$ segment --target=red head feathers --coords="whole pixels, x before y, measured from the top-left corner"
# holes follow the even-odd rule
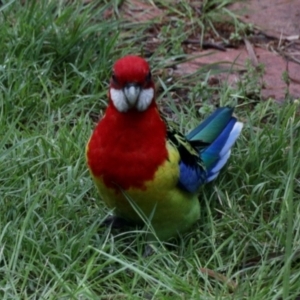
[[[128,55],[118,60],[113,67],[113,72],[110,84],[110,90],[109,97],[116,109],[121,112],[126,112],[131,109],[135,109],[142,112],[148,108],[154,98],[154,84],[152,80],[149,65],[145,60],[137,56]]]

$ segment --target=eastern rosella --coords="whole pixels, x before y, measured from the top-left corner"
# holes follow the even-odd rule
[[[132,223],[141,223],[140,216],[133,207],[132,202],[149,218],[158,238],[165,240],[187,230],[200,217],[199,190],[201,185],[216,178],[230,156],[231,148],[241,132],[242,125],[232,114],[234,109],[226,107],[219,108],[201,124],[185,136],[169,128],[160,115],[155,99],[154,85],[148,63],[141,57],[129,55],[120,59],[114,64],[108,96],[109,100],[105,114],[96,127],[87,145],[86,153],[87,161],[90,172],[102,198],[109,208],[114,209],[115,218],[126,220]]]

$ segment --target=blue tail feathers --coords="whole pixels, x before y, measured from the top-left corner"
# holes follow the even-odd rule
[[[191,141],[201,141],[209,144],[209,146],[200,150],[199,153],[207,171],[207,177],[206,182],[212,181],[214,179],[218,176],[219,172],[226,163],[231,154],[231,148],[241,132],[243,125],[240,121],[239,123],[236,118],[232,116],[233,112],[233,108],[227,107],[218,108],[218,109],[204,121],[187,135],[187,139]]]

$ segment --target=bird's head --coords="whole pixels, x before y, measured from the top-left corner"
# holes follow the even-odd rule
[[[144,59],[138,56],[128,55],[116,61],[113,68],[113,71],[110,83],[109,96],[116,109],[120,112],[126,112],[129,110],[134,109],[141,112],[146,110],[154,100],[154,84],[152,80],[149,65]]]

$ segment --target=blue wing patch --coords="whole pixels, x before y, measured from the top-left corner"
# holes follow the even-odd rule
[[[198,165],[187,165],[182,161],[180,161],[179,165],[180,171],[180,175],[178,183],[178,187],[185,191],[192,193],[196,193],[200,186],[206,182],[207,174],[207,172],[202,168]]]
[[[241,132],[243,125],[242,123],[238,122],[236,118],[232,116],[233,112],[233,108],[227,107],[223,107],[218,109],[210,116],[193,130],[185,138],[175,133],[175,139],[180,142],[176,144],[182,160],[179,163],[180,173],[178,186],[182,189],[192,193],[196,192],[200,186],[206,182],[210,182],[217,177],[220,171],[226,163],[230,156],[231,148]]]
[[[172,129],[168,127],[167,134],[168,140],[177,148],[180,155],[179,167],[180,171],[178,187],[183,190],[195,194],[201,185],[214,179],[218,176],[219,172],[227,161],[230,155],[230,149],[233,145],[241,132],[243,124],[238,122],[236,118],[232,116],[233,112],[233,108],[227,107],[217,108],[217,110],[193,130],[186,137]]]
[[[206,182],[207,177],[207,173],[203,163],[199,154],[199,148],[205,145],[200,141],[189,141],[181,134],[170,128],[168,128],[168,139],[178,151],[180,155],[179,167],[180,171],[179,174],[179,178],[177,186],[181,189],[187,192],[194,193],[198,190],[201,185]]]

